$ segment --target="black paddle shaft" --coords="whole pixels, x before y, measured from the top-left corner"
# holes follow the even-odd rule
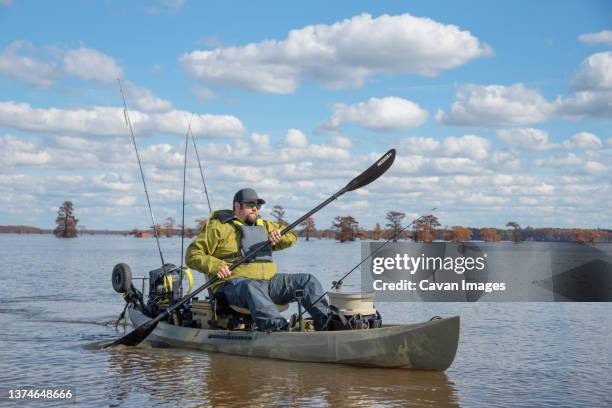
[[[371,166],[352,180],[343,188],[313,209],[286,227],[281,231],[281,235],[286,234],[302,222],[346,192],[355,190],[369,184],[385,173],[394,162],[396,153],[395,149],[391,149],[380,158]],[[104,346],[103,348],[119,345],[135,346],[144,340],[155,328],[160,321],[169,316],[176,310],[195,296],[212,285],[220,280],[218,276],[215,276],[187,296],[182,299],[151,320],[143,324],[130,333],[111,343]],[[271,244],[269,240],[256,245],[241,259],[231,265],[229,269],[232,270],[254,258],[260,250]]]

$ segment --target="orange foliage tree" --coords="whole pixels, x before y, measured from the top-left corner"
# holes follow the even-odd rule
[[[487,242],[497,242],[501,240],[501,236],[498,234],[496,229],[494,228],[483,228],[479,230],[481,239]]]
[[[383,232],[380,224],[378,223],[377,223],[373,232],[372,238],[374,239],[372,240],[379,240],[382,238],[382,234]]]
[[[453,226],[451,232],[451,240],[454,242],[458,242],[469,241],[472,237],[472,230],[469,228],[467,228],[459,226]]]
[[[339,242],[354,241],[358,237],[359,231],[359,223],[351,216],[339,216],[335,218],[335,222],[331,224],[335,230],[335,239],[341,241]]]
[[[595,244],[597,240],[603,237],[604,233],[600,231],[596,230],[582,229],[575,229],[572,234],[575,242],[580,244],[584,244],[588,243],[591,244]]]

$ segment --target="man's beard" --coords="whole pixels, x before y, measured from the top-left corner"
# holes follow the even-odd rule
[[[257,215],[253,214],[249,214],[246,216],[245,223],[248,225],[255,225],[257,220]]]

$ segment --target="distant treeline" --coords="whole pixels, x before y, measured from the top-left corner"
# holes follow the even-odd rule
[[[19,226],[0,226],[0,233],[16,233],[20,234],[24,233],[33,234],[44,234],[53,232],[49,229],[42,229],[34,227],[18,225]]]
[[[6,233],[29,234],[52,234],[54,230],[50,229],[43,229],[35,227],[27,226],[0,226],[0,233]],[[130,233],[126,230],[93,230],[79,229],[78,232],[79,235],[87,234],[88,235],[127,235]]]
[[[519,242],[524,241],[566,242],[589,243],[607,243],[612,242],[612,230],[605,229],[557,228],[534,228],[529,226],[523,229],[517,222],[509,221],[506,225],[507,229],[495,228],[479,228],[458,226],[442,227],[437,217],[431,214],[424,215],[408,223],[404,222],[405,214],[397,211],[391,211],[385,214],[386,224],[377,223],[374,229],[365,229],[359,226],[359,222],[351,215],[335,217],[330,227],[322,229],[316,228],[314,218],[309,218],[303,222],[296,229],[296,233],[307,240],[311,238],[320,238],[334,239],[341,242],[346,242],[358,240],[410,240],[418,242],[430,242],[437,240],[460,242],[473,240],[490,242],[505,241]],[[174,219],[170,217],[166,219],[164,225],[156,225],[157,232],[160,236],[173,237],[182,234],[181,224],[177,226]],[[194,227],[184,227],[185,236],[191,237],[200,233],[209,221],[205,218],[198,218]],[[273,207],[272,216],[276,222],[282,225],[288,225],[283,207],[277,205]],[[135,228],[129,233],[137,237],[147,237],[154,236],[154,229],[139,230]]]
[[[330,228],[318,229],[313,218],[308,218],[296,228],[296,233],[307,240],[311,238],[326,238],[346,242],[358,240],[410,240],[418,242],[430,242],[437,240],[460,242],[473,240],[490,242],[505,241],[521,242],[528,241],[595,243],[612,243],[612,229],[557,228],[550,227],[538,228],[528,227],[522,228],[517,222],[509,221],[506,225],[507,229],[495,228],[479,228],[459,226],[442,227],[437,217],[431,214],[424,215],[408,223],[404,222],[405,214],[397,211],[391,211],[385,214],[386,224],[377,223],[374,229],[363,229],[355,218],[349,215],[335,217]],[[136,237],[155,237],[155,229],[159,236],[171,237],[184,235],[190,238],[200,233],[209,221],[205,218],[197,218],[195,226],[182,228],[172,217],[168,217],[163,224],[159,224],[152,228],[139,229],[135,228],[129,231],[113,230],[87,230],[82,225],[78,227],[78,234],[95,234],[132,235]],[[0,226],[0,233],[50,233],[53,231],[27,226]],[[282,206],[273,206],[272,216],[280,225],[289,225],[284,218],[285,212]]]
[[[594,229],[534,228],[530,227],[520,230],[520,237],[516,238],[514,229],[478,228],[457,226],[449,229],[442,228],[433,230],[429,239],[423,236],[417,231],[403,231],[396,240],[407,240],[421,242],[430,242],[437,240],[461,242],[470,240],[491,242],[506,241],[574,242],[583,243],[612,243],[612,230]],[[365,230],[367,229],[359,228],[352,232],[340,231],[336,229],[310,230],[309,238],[324,238],[335,239],[341,242],[359,240],[383,240],[392,239],[394,230],[384,229]],[[302,230],[297,232],[299,236],[306,237],[306,233]]]

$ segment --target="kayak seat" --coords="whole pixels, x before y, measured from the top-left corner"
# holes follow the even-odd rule
[[[244,308],[236,305],[229,304],[225,296],[221,293],[218,292],[213,295],[216,305],[217,312],[224,314],[235,312],[242,315],[250,316],[250,312],[248,308]],[[283,312],[289,308],[289,304],[283,304],[281,305],[277,304],[278,312]]]

